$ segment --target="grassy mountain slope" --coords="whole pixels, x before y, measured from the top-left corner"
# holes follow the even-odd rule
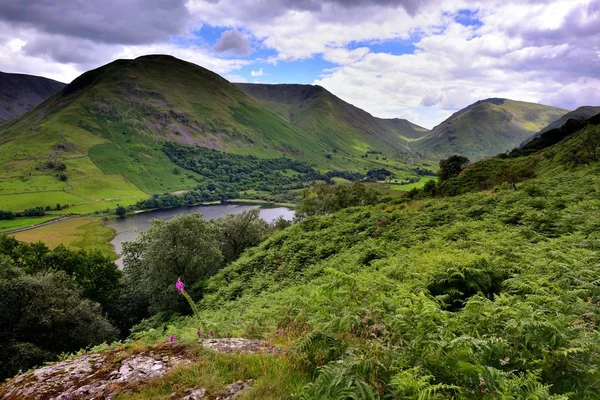
[[[177,175],[173,172],[176,166],[162,151],[162,142],[171,141],[264,158],[287,157],[305,162],[324,170],[337,169],[364,169],[397,165],[397,161],[362,159],[355,153],[326,157],[332,150],[327,137],[317,137],[309,134],[269,110],[218,75],[196,65],[168,56],[143,56],[134,60],[119,60],[83,74],[57,94],[25,115],[0,125],[0,209],[17,210],[40,205],[53,207],[57,204],[88,204],[89,210],[103,209],[118,202],[132,204],[150,193],[181,190],[195,187],[203,178],[192,171]],[[373,149],[370,143],[354,143],[363,152]],[[59,173],[55,167],[56,160],[68,167]],[[59,175],[65,175],[68,180],[58,180]]]
[[[277,232],[202,283],[202,299],[198,302],[199,316],[143,322],[129,346],[131,352],[149,343],[164,344],[172,334],[180,345],[199,355],[188,364],[150,382],[141,382],[116,397],[130,399],[166,398],[187,388],[208,385],[210,395],[216,397],[224,386],[238,379],[255,379],[255,384],[242,397],[250,399],[438,399],[442,400],[521,399],[596,399],[600,397],[600,311],[600,263],[600,120],[592,118],[551,144],[536,144],[536,151],[527,155],[506,155],[476,162],[453,182],[466,185],[470,176],[481,176],[490,187],[472,187],[457,196],[424,198],[400,203],[348,208],[330,216],[312,217]],[[199,347],[198,336],[263,338],[284,348],[280,356],[221,356]],[[504,166],[530,168],[534,174],[515,185],[496,179]],[[168,282],[172,295],[178,295],[172,282]],[[184,282],[191,288],[198,282]]]
[[[511,150],[536,133],[565,114],[568,110],[537,104],[494,98],[477,102],[459,111],[437,126],[424,138],[416,144],[417,148],[435,157],[443,158],[455,154],[465,155],[472,160],[477,160]]]
[[[429,131],[406,120],[398,119],[384,119],[376,118],[364,111],[342,100],[325,89],[319,86],[291,84],[243,84],[235,84],[244,92],[262,102],[266,107],[282,116],[293,124],[314,136],[323,140],[333,149],[352,155],[364,153],[369,150],[381,151],[388,155],[390,151],[398,153],[408,153],[408,140],[424,136]]]
[[[276,234],[210,279],[202,302],[200,321],[219,336],[279,338],[295,343],[291,353],[315,378],[301,390],[301,398],[349,398],[352,392],[360,399],[399,398],[472,399],[511,398],[599,398],[600,341],[598,273],[600,204],[600,159],[583,159],[575,166],[567,156],[585,150],[588,135],[600,140],[599,127],[589,124],[558,143],[529,156],[512,159],[495,157],[472,165],[471,172],[493,162],[517,163],[525,159],[539,159],[534,168],[537,176],[514,187],[502,184],[491,191],[470,192],[453,197],[428,198],[401,204],[350,208],[326,217],[311,218]],[[192,338],[199,322],[192,318],[169,327],[178,336]],[[166,334],[155,329],[139,335],[150,340],[166,340]],[[497,171],[487,170],[488,178],[496,176]],[[298,393],[298,389],[290,387],[288,393]]]
[[[22,74],[17,74],[0,72],[0,123],[10,119],[15,118],[25,113],[53,95],[64,88],[66,84],[49,79],[37,76]]]
[[[584,120],[594,116],[600,114],[600,106],[582,106],[573,111],[569,112],[547,126],[530,138],[524,143],[526,143],[534,139],[540,137],[544,133],[551,130],[558,129],[565,125],[570,119],[579,120]]]
[[[518,183],[537,176],[550,178],[556,174],[560,174],[565,168],[571,168],[600,162],[600,114],[585,120],[579,120],[571,119],[562,127],[550,130],[521,147],[513,150],[512,152],[475,163],[464,169],[459,176],[444,182],[438,188],[438,194],[447,195],[452,195],[479,190],[488,190],[502,184],[509,184],[514,188]]]

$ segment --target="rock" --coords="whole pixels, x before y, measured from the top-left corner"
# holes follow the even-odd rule
[[[0,386],[0,400],[24,399],[47,400],[96,399],[110,399],[121,389],[129,383],[141,381],[162,376],[176,366],[192,362],[180,354],[180,349],[173,346],[167,346],[161,348],[130,354],[117,350],[105,352],[100,354],[88,354],[52,364],[35,370],[14,378]],[[172,353],[165,355],[165,351]]]
[[[190,394],[182,398],[182,400],[198,400],[203,399],[206,393],[206,389],[202,388],[191,390]]]
[[[264,353],[277,355],[282,353],[282,349],[276,347],[265,341],[253,339],[235,338],[220,338],[216,339],[201,339],[199,342],[203,347],[211,349],[220,353],[252,354],[257,353]]]
[[[234,400],[246,391],[251,388],[251,385],[253,381],[252,379],[245,381],[237,381],[229,385],[225,388],[229,393],[223,397],[217,397],[217,400]]]

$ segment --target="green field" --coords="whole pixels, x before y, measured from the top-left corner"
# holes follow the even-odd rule
[[[0,232],[5,232],[34,225],[37,225],[57,218],[57,215],[48,215],[41,217],[21,218],[17,218],[13,220],[0,220]]]
[[[391,185],[390,189],[393,190],[405,191],[409,191],[413,189],[419,189],[423,187],[428,181],[433,180],[437,180],[437,178],[435,177],[422,177],[418,182],[401,185]]]
[[[51,224],[34,229],[17,233],[13,235],[17,240],[25,242],[34,243],[40,241],[44,243],[50,248],[54,248],[61,244],[70,248],[88,250],[98,250],[103,254],[112,258],[117,258],[113,248],[109,242],[114,236],[114,231],[104,225],[100,219],[96,218],[73,218]]]
[[[0,193],[5,194],[36,192],[59,191],[70,189],[70,186],[65,182],[60,181],[57,177],[48,175],[34,176],[25,176],[0,179]]]

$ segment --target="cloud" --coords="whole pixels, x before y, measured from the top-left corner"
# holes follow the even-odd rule
[[[484,97],[506,97],[572,108],[585,104],[600,105],[600,0],[449,0],[442,2],[427,0],[289,0],[258,1],[246,0],[104,0],[100,3],[76,0],[0,0],[0,70],[37,74],[68,82],[82,72],[119,58],[131,58],[150,53],[166,53],[201,65],[236,81],[246,80],[238,72],[241,68],[256,65],[248,74],[254,78],[267,75],[258,65],[269,65],[270,82],[285,75],[288,82],[290,69],[280,69],[283,63],[299,60],[306,66],[302,73],[346,100],[378,116],[388,117],[409,116],[422,125],[430,127],[452,112]],[[227,27],[212,48],[209,44],[214,40],[201,37],[204,28],[221,30]],[[326,71],[316,70],[323,61],[328,63]]]
[[[122,44],[144,44],[168,40],[171,35],[181,33],[187,26],[189,13],[184,0],[113,0],[91,1],[69,0],[1,0],[0,5],[0,20],[19,26],[34,28],[39,32],[91,40],[99,43]]]
[[[251,70],[251,76],[253,77],[257,77],[269,75],[270,74],[266,74],[263,70],[263,68],[261,68],[257,70]]]
[[[215,45],[214,44],[213,50],[218,53],[228,53],[243,56],[249,55],[252,51],[248,38],[236,30],[229,30],[223,32],[221,36]]]
[[[445,22],[437,31],[431,30],[414,43],[417,48],[414,54],[393,54],[378,52],[370,52],[356,62],[331,69],[314,83],[325,87],[344,99],[378,116],[387,117],[406,115],[405,109],[432,107],[437,113],[421,112],[421,123],[428,128],[440,122],[440,118],[483,98],[502,97],[542,103],[570,109],[587,104],[600,105],[600,36],[597,32],[600,28],[599,1],[570,1],[556,0],[552,2],[513,2],[509,0],[505,3],[471,2],[476,18],[482,23],[466,26],[452,19]]]
[[[240,75],[234,74],[227,74],[223,76],[226,79],[231,82],[240,83],[246,83],[248,82],[246,78]]]
[[[344,48],[334,48],[328,49],[324,52],[323,57],[326,60],[339,65],[344,65],[353,63],[358,61],[364,57],[370,51],[368,47],[360,47],[355,49],[351,50]]]

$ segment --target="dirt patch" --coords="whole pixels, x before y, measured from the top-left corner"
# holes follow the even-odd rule
[[[0,399],[5,400],[27,399],[46,400],[101,399],[110,399],[129,384],[163,376],[176,366],[190,364],[194,362],[187,355],[184,348],[172,345],[161,345],[148,350],[140,351],[132,354],[123,350],[115,350],[94,354],[89,354],[52,364],[29,372],[13,379],[0,386]]]

